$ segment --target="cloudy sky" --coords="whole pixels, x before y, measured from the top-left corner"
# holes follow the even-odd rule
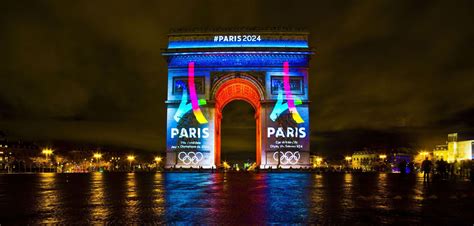
[[[312,150],[326,154],[343,153],[354,149],[372,145],[391,146],[404,145],[422,147],[445,141],[446,133],[456,131],[468,136],[474,132],[474,51],[473,1],[306,1],[247,0],[231,1],[189,1],[185,0],[161,1],[22,1],[8,0],[2,2],[0,13],[0,129],[10,137],[26,140],[47,141],[56,140],[117,146],[163,152],[165,145],[165,108],[167,68],[160,51],[167,46],[166,34],[173,28],[200,27],[272,27],[279,26],[305,28],[311,33],[310,45],[317,51],[311,62],[310,75]],[[224,147],[230,150],[253,149],[254,124],[251,107],[239,102],[225,109],[225,117],[242,116],[241,120],[224,120]]]

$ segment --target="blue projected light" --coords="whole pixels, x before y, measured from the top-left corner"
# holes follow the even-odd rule
[[[215,48],[238,47],[264,47],[287,48],[309,48],[307,40],[263,40],[258,42],[225,42],[203,41],[170,41],[167,49],[176,49],[197,48]]]

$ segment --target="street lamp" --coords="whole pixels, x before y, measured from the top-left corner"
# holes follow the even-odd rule
[[[162,160],[163,159],[159,156],[158,156],[154,158],[155,161],[158,165]]]
[[[352,157],[350,156],[346,156],[345,159],[347,163],[347,164],[348,169],[350,165],[350,161],[352,160]]]
[[[316,166],[318,166],[318,167],[322,164],[320,163],[324,160],[320,157],[316,157]]]
[[[352,158],[350,156],[346,156],[345,159],[347,161],[351,161]]]
[[[135,156],[133,155],[129,155],[128,154],[127,159],[129,162],[129,166],[131,170],[132,168],[132,163],[135,159]]]
[[[42,154],[43,154],[47,157],[53,153],[53,150],[49,148],[46,148],[42,149]]]
[[[223,164],[224,169],[229,169],[230,167],[231,166],[227,163],[229,162],[224,161]]]
[[[53,154],[53,150],[49,148],[43,148],[42,150],[42,154],[46,155],[45,156],[46,163],[48,162],[49,156]]]
[[[379,158],[383,161],[388,157],[384,154],[381,155],[379,155]]]
[[[94,159],[96,159],[96,164],[99,165],[99,161],[102,157],[102,154],[100,153],[94,153],[93,156]]]
[[[156,164],[156,168],[158,168],[162,160],[162,157],[158,156],[157,155],[154,159],[154,160]]]
[[[102,154],[98,153],[94,153],[93,155],[93,159],[94,158],[98,161],[101,157],[102,159]]]

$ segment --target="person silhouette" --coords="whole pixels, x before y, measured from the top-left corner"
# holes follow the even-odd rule
[[[423,181],[425,182],[429,182],[429,179],[432,166],[432,162],[426,156],[426,158],[422,163],[421,168],[423,172]]]
[[[436,162],[437,164],[437,170],[439,175],[442,180],[444,180],[446,176],[446,167],[447,163],[445,162],[443,158],[442,158]]]
[[[413,162],[412,161],[408,163],[408,167],[409,171],[410,174],[414,174],[415,172],[415,166]]]
[[[402,160],[399,164],[399,169],[401,174],[404,175],[406,172],[407,162],[404,160]]]

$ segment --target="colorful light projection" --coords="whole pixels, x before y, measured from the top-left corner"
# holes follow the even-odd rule
[[[167,50],[163,53],[170,69],[168,73],[167,138],[167,160],[166,167],[198,167],[208,168],[222,166],[221,158],[221,127],[222,109],[226,103],[235,100],[247,100],[255,109],[256,131],[256,167],[265,168],[278,166],[287,167],[309,167],[309,149],[310,139],[308,91],[308,63],[312,52],[308,47],[308,37],[306,33],[293,32],[283,35],[279,32],[221,33],[184,33],[170,34]],[[298,70],[290,70],[290,65]]]
[[[299,152],[298,151],[294,152],[288,151],[284,152],[280,151],[276,151],[273,155],[273,159],[280,162],[280,164],[287,165],[285,164],[290,164],[292,165],[297,164],[300,159],[301,156]]]
[[[247,47],[257,48],[260,47],[286,48],[308,48],[308,42],[305,40],[268,40],[262,39],[261,41],[255,42],[241,42],[237,41],[221,42],[216,42],[213,40],[206,40],[200,41],[196,40],[190,41],[180,41],[174,40],[169,42],[168,49],[178,49],[201,48],[212,48]]]
[[[196,152],[190,151],[192,152],[180,152],[178,155],[178,159],[186,165],[194,165],[199,163],[204,157],[202,153],[200,152]]]
[[[296,123],[300,124],[304,122],[304,121],[298,112],[295,106],[303,104],[300,98],[293,98],[291,91],[289,79],[289,64],[286,60],[283,65],[283,70],[284,74],[283,79],[284,86],[285,98],[283,98],[283,90],[280,89],[278,93],[277,101],[270,115],[270,119],[275,122],[281,114],[288,110],[291,114]],[[286,99],[286,103],[282,102]]]
[[[198,100],[196,92],[195,84],[194,79],[194,62],[189,62],[188,67],[188,82],[189,92],[191,103],[188,103],[188,93],[185,85],[183,83],[183,90],[181,102],[177,111],[174,116],[175,122],[179,122],[182,117],[188,112],[192,109],[195,117],[197,121],[201,124],[208,123],[199,106],[206,105],[206,99],[200,99]]]

